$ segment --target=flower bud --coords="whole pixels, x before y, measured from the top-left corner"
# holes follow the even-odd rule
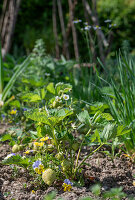
[[[20,145],[16,144],[12,147],[12,152],[15,153],[19,151],[21,150],[19,150],[19,146]]]

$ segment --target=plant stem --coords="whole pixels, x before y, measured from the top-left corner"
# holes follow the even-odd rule
[[[2,95],[3,89],[4,77],[3,70],[3,66],[2,55],[1,46],[1,42],[0,44],[0,94]],[[2,97],[2,96],[0,96],[0,101]]]
[[[102,144],[96,149],[86,156],[75,170],[74,175],[75,177],[75,175],[80,167],[81,167],[81,164],[82,166],[84,162],[94,153],[104,145],[104,143]]]
[[[79,149],[76,162],[75,170],[75,172],[78,164],[78,162],[80,155],[80,154],[82,147],[83,144],[85,139],[83,139],[81,145],[80,144],[80,149]],[[90,128],[86,135],[87,136],[88,136],[91,130]]]
[[[55,129],[53,127],[52,131],[53,133],[53,138],[57,149],[58,151],[58,145],[57,140],[55,136]]]

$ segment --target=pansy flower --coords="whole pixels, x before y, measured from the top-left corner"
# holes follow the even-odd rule
[[[38,143],[40,142],[34,142],[34,145],[40,147],[42,147],[44,144],[44,142]]]
[[[4,114],[1,114],[2,120],[4,121],[6,117]]]
[[[34,150],[27,150],[27,151],[23,153],[28,154],[35,152],[34,151]]]
[[[27,108],[23,108],[23,111],[27,111]]]
[[[38,160],[34,162],[32,166],[35,172],[39,174],[43,174],[41,173],[44,172],[44,167],[40,160]]]
[[[15,153],[12,153],[8,155],[3,159],[7,159],[16,155]]]
[[[11,110],[10,113],[11,115],[15,115],[17,112],[17,110],[15,109]]]
[[[49,137],[44,137],[40,139],[41,142],[45,142],[45,141],[49,140]]]
[[[73,183],[72,182],[71,183],[69,179],[65,179],[63,185],[62,186],[64,187],[64,191],[70,191],[72,187]]]

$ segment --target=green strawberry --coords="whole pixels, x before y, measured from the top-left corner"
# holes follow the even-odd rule
[[[18,153],[16,152],[20,151],[19,146],[20,145],[16,144],[12,147],[12,152],[14,153]]]
[[[55,180],[56,178],[56,174],[54,170],[53,172],[53,170],[49,168],[45,170],[42,175],[42,178],[45,183],[50,186]]]

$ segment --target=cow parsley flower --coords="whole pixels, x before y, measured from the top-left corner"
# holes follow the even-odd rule
[[[88,26],[88,25],[84,27],[84,30],[90,30],[91,28],[91,26]]]
[[[100,29],[102,28],[97,25],[92,27],[94,28],[92,29],[97,30],[102,30]]]
[[[85,23],[83,24],[87,26],[88,24],[88,22],[83,22]]]
[[[107,23],[110,23],[111,21],[112,20],[108,19],[103,22]]]
[[[74,20],[73,23],[76,24],[82,22],[82,20],[78,19],[76,20]]]
[[[109,28],[116,27],[118,25],[116,24],[109,24]]]

